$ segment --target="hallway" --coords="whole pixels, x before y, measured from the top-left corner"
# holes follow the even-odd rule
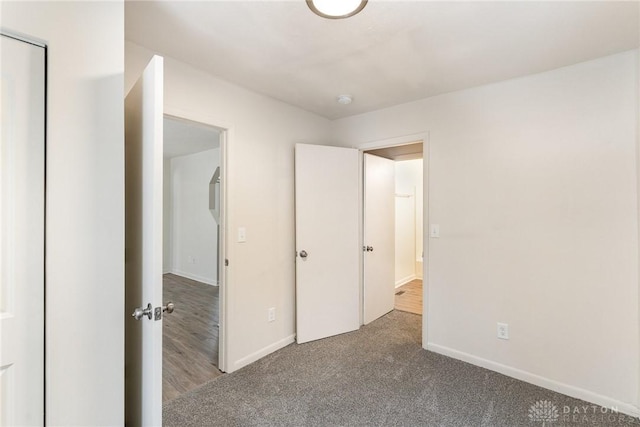
[[[422,287],[423,283],[421,279],[414,279],[408,283],[397,288],[395,294],[395,310],[404,311],[415,314],[422,315],[422,310],[423,292]]]
[[[219,309],[219,287],[209,285],[172,274],[164,274],[163,279],[163,295],[166,302],[172,301],[175,305],[175,311],[163,318],[163,402],[167,402],[192,389],[223,374],[218,369]]]

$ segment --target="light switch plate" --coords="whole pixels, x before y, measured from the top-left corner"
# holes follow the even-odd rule
[[[439,224],[431,224],[430,231],[430,237],[433,238],[439,238],[440,236],[440,228]]]
[[[238,230],[238,242],[242,243],[245,242],[246,242],[246,228],[244,227],[239,227]]]

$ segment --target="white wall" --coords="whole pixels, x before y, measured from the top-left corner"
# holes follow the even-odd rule
[[[173,203],[172,205],[171,162],[171,158],[163,158],[163,274],[172,272],[173,267],[172,260],[172,220],[171,216]]]
[[[182,112],[189,117],[211,117],[212,124],[230,128],[227,161],[229,199],[228,204],[229,229],[227,305],[227,351],[228,371],[233,371],[293,341],[295,331],[294,188],[294,146],[296,142],[321,144],[328,141],[329,121],[313,114],[257,94],[223,81],[171,58],[165,58],[165,109]],[[129,89],[153,53],[142,47],[128,42],[125,45],[126,63],[125,90]],[[246,227],[247,243],[236,243],[237,227]],[[267,323],[267,311],[269,307],[276,307],[276,321]]]
[[[638,52],[632,51],[540,74],[421,100],[335,122],[335,136],[344,146],[429,131],[429,221],[440,224],[440,238],[429,240],[428,269],[428,314],[424,319],[430,349],[495,369],[596,403],[617,405],[624,411],[634,411],[638,401],[639,338],[637,161],[638,101]],[[496,339],[496,321],[509,323],[511,340]]]
[[[423,186],[422,159],[395,161],[396,190],[395,233],[396,238],[395,277],[396,287],[421,276],[421,262],[419,263],[422,251],[422,194]]]
[[[189,155],[171,158],[170,164],[171,208],[170,218],[172,238],[171,253],[171,271],[175,274],[212,285],[218,284],[217,271],[217,224],[209,209],[209,184],[216,168],[220,165],[220,149],[212,149]]]
[[[422,279],[423,277],[424,266],[423,253],[425,252],[424,245],[424,214],[423,210],[424,206],[424,182],[423,169],[424,171],[423,159],[418,160],[419,179],[416,185],[416,251],[415,255],[416,263],[416,277]]]
[[[1,24],[3,28],[45,41],[48,46],[46,197],[46,425],[118,425],[123,423],[124,357],[124,205],[124,153],[123,146],[124,124],[123,91],[124,51],[123,47],[124,15],[123,2],[10,2],[2,1]]]

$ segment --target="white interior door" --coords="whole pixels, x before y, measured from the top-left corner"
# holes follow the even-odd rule
[[[125,421],[128,426],[160,426],[162,421],[162,292],[163,230],[162,226],[163,196],[163,138],[163,58],[155,55],[125,99],[125,248],[125,306],[128,317],[125,321]],[[139,321],[131,316],[135,309],[145,310],[138,313]],[[160,317],[155,314],[159,308]]]
[[[394,161],[384,158],[364,153],[364,246],[365,250],[364,263],[364,322],[366,325],[394,309],[395,287],[395,167]]]
[[[359,269],[360,256],[358,211],[359,183],[358,151],[354,149],[297,144],[295,153],[296,241],[297,252],[296,263],[296,300],[297,342],[302,343],[358,329],[360,324]]]
[[[45,52],[44,48],[1,35],[0,40],[1,90],[0,193],[0,426],[44,425],[44,294],[45,158]]]

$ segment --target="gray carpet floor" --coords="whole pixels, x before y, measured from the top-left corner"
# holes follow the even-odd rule
[[[420,346],[421,316],[395,311],[357,331],[302,345],[292,344],[236,372],[219,377],[165,404],[163,410],[164,424],[168,426],[510,426],[547,426],[640,426],[638,419],[608,410],[469,364],[424,350]],[[532,408],[538,401],[548,401],[547,405]]]

